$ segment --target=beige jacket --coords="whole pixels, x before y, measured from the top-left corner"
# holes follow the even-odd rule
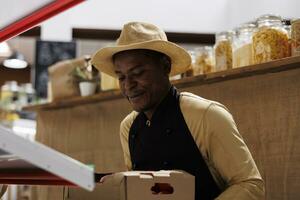
[[[264,189],[264,183],[253,159],[247,147],[238,131],[232,116],[223,105],[216,102],[204,99],[191,93],[184,92],[180,94],[180,107],[187,125],[215,180],[219,186],[224,192],[216,199],[221,200],[263,200],[265,192]],[[125,163],[129,171],[132,168],[128,143],[128,137],[130,128],[134,120],[138,113],[133,111],[122,122],[120,128],[120,137],[125,159]]]

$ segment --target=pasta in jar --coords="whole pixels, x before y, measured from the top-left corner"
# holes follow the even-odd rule
[[[253,50],[253,60],[254,64],[257,64],[283,58],[290,56],[290,48],[288,35],[287,31],[283,28],[281,20],[282,19],[277,16],[266,15],[268,16],[263,16],[258,19],[258,27],[259,25],[258,31],[254,34],[252,39],[253,41],[252,52]]]
[[[232,37],[233,33],[231,32],[222,32],[218,34],[217,33],[216,38],[215,51],[216,71],[226,70],[227,69],[231,69],[232,67]]]
[[[292,47],[292,56],[300,56],[300,19],[296,19],[298,20],[293,20],[292,23],[292,27],[291,36],[292,44],[290,45],[292,45],[291,49]]]

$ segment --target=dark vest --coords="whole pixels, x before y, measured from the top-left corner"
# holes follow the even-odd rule
[[[196,144],[190,132],[182,114],[179,103],[179,95],[176,89],[173,86],[166,97],[158,107],[152,117],[151,122],[149,121],[144,113],[139,113],[132,125],[129,134],[129,146],[133,171],[134,170],[166,170],[177,169],[186,171],[195,176],[195,200],[211,200],[217,197],[221,192],[214,180]]]

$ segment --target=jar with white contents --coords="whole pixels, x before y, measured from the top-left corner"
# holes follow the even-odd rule
[[[236,36],[234,40],[233,49],[233,68],[235,68],[250,65],[253,63],[252,60],[252,35],[256,28],[256,25],[252,23],[242,24],[239,28],[236,29]]]

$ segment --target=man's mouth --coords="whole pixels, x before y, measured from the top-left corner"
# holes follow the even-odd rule
[[[145,93],[143,92],[138,92],[140,93],[135,93],[127,96],[130,101],[132,101],[139,98],[140,97]]]

